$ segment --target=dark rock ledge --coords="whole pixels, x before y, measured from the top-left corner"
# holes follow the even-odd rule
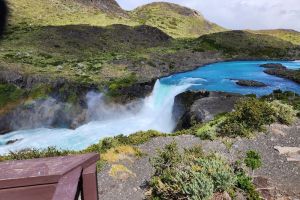
[[[241,86],[250,87],[266,87],[267,85],[265,83],[257,81],[251,80],[233,80],[236,81],[236,84]]]

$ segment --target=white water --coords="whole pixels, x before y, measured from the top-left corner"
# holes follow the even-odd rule
[[[10,151],[14,151],[26,148],[45,148],[51,146],[56,146],[57,148],[73,150],[81,150],[89,146],[98,142],[101,138],[123,134],[127,135],[138,131],[155,130],[168,133],[173,131],[175,124],[172,117],[172,111],[175,96],[187,90],[192,84],[193,86],[194,79],[188,79],[181,82],[177,85],[168,85],[162,84],[157,80],[151,95],[140,102],[140,107],[137,111],[136,105],[113,105],[105,103],[104,99],[102,94],[92,92],[87,95],[88,103],[88,118],[93,119],[94,120],[74,130],[66,129],[49,129],[45,128],[25,130],[16,131],[2,136],[0,136],[0,154],[6,153]],[[14,140],[17,139],[22,139],[10,145],[3,145],[9,140]]]

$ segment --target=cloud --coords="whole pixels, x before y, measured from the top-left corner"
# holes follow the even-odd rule
[[[179,4],[198,10],[209,20],[227,28],[234,29],[274,29],[279,28],[294,29],[300,31],[300,0],[167,0],[168,2],[171,2]],[[124,9],[130,10],[150,2],[155,2],[155,0],[117,0]],[[157,0],[159,1],[167,1],[163,0]]]

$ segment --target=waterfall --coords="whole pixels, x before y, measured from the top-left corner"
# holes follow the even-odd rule
[[[99,93],[91,92],[87,94],[88,106],[88,117],[92,120],[88,123],[74,130],[66,129],[52,129],[44,128],[25,130],[21,130],[9,133],[0,137],[0,154],[6,153],[10,151],[20,150],[26,148],[45,148],[51,146],[63,149],[76,150],[81,150],[89,146],[98,142],[101,138],[124,134],[126,135],[140,131],[155,130],[167,133],[172,132],[176,125],[172,117],[172,112],[175,96],[187,90],[192,84],[188,81],[180,82],[178,85],[171,85],[163,84],[158,80],[157,80],[151,95],[140,101],[125,105],[118,105],[105,102],[103,94]],[[10,140],[20,140],[15,143],[10,145],[5,145],[5,143]]]

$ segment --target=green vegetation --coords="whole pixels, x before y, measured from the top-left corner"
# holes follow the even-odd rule
[[[300,113],[300,95],[296,94],[297,93],[286,91],[284,92],[280,90],[274,90],[272,94],[268,95],[262,97],[263,100],[274,101],[274,100],[278,100],[283,103],[289,105],[291,105],[296,112],[298,112],[298,116]]]
[[[212,33],[214,34],[205,35],[199,38],[197,41],[213,49],[220,50],[229,56],[248,57],[273,58],[277,57],[281,59],[287,57],[290,49],[300,49],[296,46],[289,42],[276,38],[272,36],[256,34],[250,33],[246,31],[226,31],[228,32]]]
[[[296,113],[292,107],[288,105],[281,103],[277,101],[273,102],[268,102],[254,98],[247,98],[237,103],[235,107],[235,111],[228,114],[226,119],[219,126],[219,133],[224,136],[228,136],[232,137],[239,136],[249,137],[255,133],[264,130],[265,125],[269,125],[274,122],[277,121],[281,123],[288,124],[292,123],[295,119]]]
[[[300,45],[300,33],[296,31],[292,30],[279,29],[275,30],[267,30],[253,31],[249,31],[255,33],[268,35],[276,37],[286,41],[288,41],[294,44],[299,45]]]
[[[237,187],[244,191],[247,195],[247,199],[250,200],[261,200],[261,199],[258,192],[256,191],[255,186],[252,181],[252,178],[246,175],[247,174],[243,171],[240,171],[236,173],[237,175]]]
[[[146,132],[139,132],[132,134],[128,136],[121,135],[113,137],[114,138],[105,138],[99,141],[99,143],[97,144],[92,145],[85,150],[83,151],[88,152],[96,152],[103,153],[112,148],[124,145],[136,145],[144,143],[148,141],[152,138],[161,136],[165,136],[166,135],[156,131],[148,131]]]
[[[11,84],[0,84],[0,107],[4,107],[6,104],[11,103],[12,103],[18,100],[23,96],[24,92],[23,90]]]
[[[248,167],[253,171],[261,167],[262,163],[260,154],[257,152],[253,150],[250,150],[246,152],[246,157],[244,161],[244,162],[246,165]]]
[[[293,107],[283,103],[277,100],[270,102],[271,107],[275,112],[275,117],[279,123],[286,124],[288,125],[293,123],[297,115],[297,112]]]
[[[257,193],[250,177],[246,175],[245,170],[238,165],[231,165],[215,154],[205,155],[200,147],[195,147],[191,149],[187,149],[181,154],[176,143],[173,143],[166,145],[164,149],[158,151],[158,155],[151,160],[153,167],[155,168],[155,172],[150,182],[151,199],[211,199],[214,193],[227,191],[229,193],[234,197],[235,192],[240,189],[244,191],[249,199],[253,200],[260,199],[258,193]]]
[[[136,21],[138,21],[142,24],[150,25],[151,26],[156,27],[167,33],[169,35],[175,38],[186,38],[190,37],[195,38],[205,34],[217,32],[224,31],[225,29],[213,23],[209,22],[199,13],[191,9],[180,6],[175,4],[158,2],[160,3],[152,3],[138,8],[134,10],[131,14]]]
[[[33,149],[29,149],[23,150],[16,152],[11,152],[7,155],[3,156],[0,156],[0,161],[11,160],[21,160],[38,158],[42,158],[60,156],[64,156],[69,155],[77,153],[76,152],[64,150],[59,150],[53,147],[48,147],[48,148],[41,150]]]
[[[268,103],[259,100],[255,98],[248,98],[243,100],[236,104],[234,112],[230,113],[224,122],[219,125],[220,130],[219,131],[221,135],[234,136],[242,136],[247,137],[251,136],[254,132],[259,131],[264,131],[264,125],[269,125],[275,121],[274,116],[274,111]]]
[[[204,156],[199,149],[188,150],[183,154],[180,153],[176,144],[177,143],[171,143],[162,150],[158,152],[158,156],[151,161],[155,169],[155,173],[151,180],[150,186],[152,190],[152,195],[154,199],[174,199],[172,198],[181,199],[210,199],[214,192],[222,192],[228,190],[234,186],[236,180],[233,172],[229,165],[222,159],[214,155]]]
[[[299,84],[300,84],[300,70],[298,69],[299,70],[285,69],[266,69],[264,72],[268,74],[273,75],[284,78],[289,79]]]
[[[106,162],[114,161],[118,160],[125,155],[133,155],[138,157],[143,155],[135,146],[146,142],[153,138],[166,136],[166,135],[156,131],[147,131],[145,132],[139,132],[126,136],[122,135],[116,136],[112,138],[105,138],[99,141],[99,143],[92,145],[84,150],[80,151],[74,151],[64,150],[58,149],[54,147],[51,147],[44,149],[39,150],[35,149],[27,149],[10,153],[5,155],[0,155],[0,161],[15,160],[20,160],[38,158],[50,157],[70,155],[80,154],[93,152],[100,153],[102,156],[100,161],[98,161],[97,166],[98,170],[102,169]]]
[[[196,136],[201,138],[202,139],[208,139],[212,140],[216,138],[218,135],[218,127],[227,119],[226,114],[222,114],[222,115],[217,116],[211,121],[202,125],[200,125],[199,129],[198,127],[195,133]]]

